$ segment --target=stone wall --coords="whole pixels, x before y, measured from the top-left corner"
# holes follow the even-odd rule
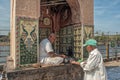
[[[40,14],[40,0],[16,0],[16,16],[24,17],[35,18],[39,18]]]
[[[83,14],[82,13],[83,21],[84,25],[90,25],[88,26],[92,25],[93,27],[94,23],[94,6],[93,8],[94,4],[94,0],[81,0],[81,6],[82,10],[81,10]]]
[[[8,80],[83,80],[83,71],[81,67],[77,65],[65,64],[66,65],[55,66],[43,67],[35,69],[20,70],[18,71],[8,72],[7,74]]]
[[[94,25],[94,11],[93,13],[94,9],[94,0],[66,0],[70,7],[72,12],[72,23],[81,23],[81,22],[85,25]]]

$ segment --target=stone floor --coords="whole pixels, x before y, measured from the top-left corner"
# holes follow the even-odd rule
[[[113,61],[111,61],[105,62],[105,66],[107,67],[112,66],[120,66],[120,60],[117,61],[115,60]]]

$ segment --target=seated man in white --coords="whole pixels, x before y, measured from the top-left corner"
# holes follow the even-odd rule
[[[40,42],[40,63],[44,64],[48,64],[55,65],[53,64],[57,65],[63,62],[65,57],[67,56],[64,55],[60,55],[59,53],[59,55],[55,53],[52,47],[52,45],[55,41],[56,39],[56,35],[53,33],[51,33],[48,38],[44,39]]]

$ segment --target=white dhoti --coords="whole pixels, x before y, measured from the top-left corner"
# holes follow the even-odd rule
[[[57,65],[61,64],[62,63],[64,59],[60,57],[45,57],[47,58],[42,58],[40,61],[40,63],[44,64]]]

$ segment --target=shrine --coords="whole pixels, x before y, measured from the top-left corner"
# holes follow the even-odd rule
[[[42,39],[47,37],[50,33],[51,32],[53,32],[57,34],[57,39],[54,46],[56,52],[65,54],[67,53],[67,49],[71,48],[75,57],[82,57],[84,56],[82,52],[82,45],[86,39],[93,37],[94,30],[93,15],[93,0],[48,0],[26,0],[28,1],[22,0],[11,0],[11,51],[10,55],[13,59],[14,63],[14,68],[29,64],[36,63],[39,61],[39,44]]]
[[[50,33],[53,32],[57,35],[57,39],[54,45],[55,52],[58,53],[62,53],[67,54],[68,49],[71,49],[72,52],[74,57],[79,58],[84,58],[83,49],[82,45],[85,41],[85,40],[93,37],[94,30],[93,13],[93,0],[11,0],[11,18],[10,16],[11,22],[11,37],[10,42],[11,40],[10,49],[10,57],[8,58],[8,62],[7,62],[10,68],[7,69],[15,70],[26,67],[28,67],[32,64],[37,63],[39,63],[39,44],[42,39],[47,38]]]

